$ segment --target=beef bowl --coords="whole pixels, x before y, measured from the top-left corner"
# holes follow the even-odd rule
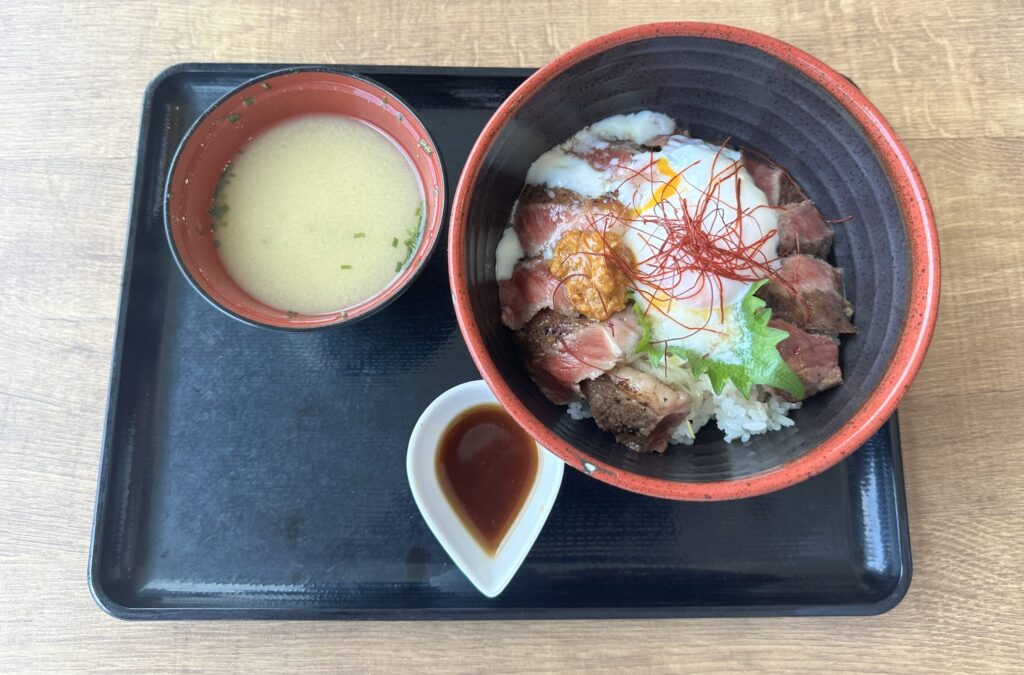
[[[576,469],[626,490],[677,500],[718,500],[742,498],[782,489],[831,468],[869,439],[894,411],[922,363],[932,332],[938,307],[939,265],[936,232],[924,186],[902,143],[854,83],[806,53],[770,37],[737,28],[701,23],[662,23],[629,28],[583,43],[536,72],[495,112],[470,153],[454,198],[449,245],[450,280],[459,324],[476,364],[501,403],[533,437]],[[761,296],[775,313],[774,325],[789,336],[767,358],[783,358],[789,378],[755,380],[755,394],[772,403],[808,396],[797,409],[787,404],[770,433],[742,434],[711,424],[663,452],[638,452],[631,448],[660,450],[690,419],[697,397],[659,390],[634,355],[648,343],[649,321],[637,311],[645,287],[639,281],[610,308],[598,286],[571,289],[569,279],[597,280],[550,264],[569,236],[565,236],[526,272],[562,275],[549,309],[517,316],[500,284],[510,279],[508,262],[496,266],[496,254],[533,255],[520,224],[524,205],[538,199],[549,214],[570,204],[599,213],[588,222],[642,212],[640,206],[608,205],[607,184],[587,195],[598,168],[604,178],[646,153],[653,159],[643,168],[673,176],[668,147],[684,153],[708,153],[736,158],[735,213],[741,213],[739,180],[757,184],[756,196],[775,214],[757,255],[768,279],[751,286],[735,307],[745,322],[767,314]],[[808,284],[811,271],[831,285],[834,265],[833,320],[802,316],[820,300],[803,295],[787,305],[778,293]],[[532,349],[565,351],[588,371],[553,387]],[[594,364],[567,345],[601,321],[615,358]],[[787,236],[782,227],[800,202],[820,218],[828,235]],[[628,270],[639,269],[667,250],[608,257],[614,248],[602,230],[601,255]],[[674,364],[699,376],[715,346],[694,359],[686,349],[673,352]],[[709,233],[720,236],[699,221],[693,234],[674,240],[682,251]],[[804,368],[808,353],[833,358],[832,369]],[[595,419],[582,419],[581,408],[564,405],[578,396],[592,404]],[[581,173],[572,179],[550,179],[555,168],[579,165]],[[636,418],[663,404],[676,407],[653,420]],[[576,255],[596,250],[578,231]],[[663,196],[684,169],[648,193]],[[588,310],[577,301],[591,291],[600,293]],[[569,310],[560,315],[557,292],[568,293]],[[696,189],[691,200],[705,199],[709,190],[684,179]],[[762,295],[762,283],[775,284],[775,292]],[[662,306],[653,293],[644,307]],[[612,415],[597,406],[621,405]],[[671,195],[683,193],[677,181]]]

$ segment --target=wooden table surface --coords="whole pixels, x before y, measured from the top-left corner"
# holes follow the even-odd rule
[[[1024,668],[1024,413],[1019,395],[1024,378],[1024,222],[1019,161],[1024,149],[1024,4],[951,0],[740,2],[438,2],[429,3],[262,0],[245,5],[168,1],[156,2],[0,2],[0,672],[34,669],[261,669],[388,670],[425,667],[465,670],[627,669],[641,665],[685,670],[1011,670]],[[766,32],[808,50],[857,82],[905,139],[929,189],[939,227],[943,267],[942,309],[929,357],[900,409],[915,570],[911,590],[901,605],[882,617],[857,618],[485,623],[124,623],[108,617],[91,600],[86,583],[87,554],[142,93],[148,81],[164,67],[182,61],[222,61],[537,66],[583,40],[632,23],[673,19],[720,21]]]

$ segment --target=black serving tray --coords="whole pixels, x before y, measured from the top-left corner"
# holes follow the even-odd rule
[[[677,503],[631,494],[569,470],[548,523],[518,574],[502,595],[492,601],[479,594],[446,556],[419,515],[406,482],[406,441],[420,412],[438,393],[478,376],[457,327],[449,295],[443,242],[414,286],[386,310],[353,326],[304,334],[276,332],[246,326],[214,309],[187,285],[168,253],[162,222],[161,195],[172,154],[189,125],[213,101],[243,81],[278,65],[178,65],[158,76],[145,95],[90,561],[89,586],[101,607],[125,619],[267,618],[560,618],[860,614],[880,613],[899,603],[910,583],[911,563],[896,417],[846,461],[816,478],[772,495],[724,503]],[[354,66],[347,69],[371,76],[398,93],[416,109],[440,146],[453,187],[472,143],[492,112],[530,72],[525,70]]]

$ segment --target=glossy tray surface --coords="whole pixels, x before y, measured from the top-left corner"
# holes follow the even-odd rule
[[[281,333],[248,327],[218,312],[188,286],[169,255],[162,225],[162,189],[172,154],[189,125],[209,104],[241,82],[278,66],[201,64],[174,67],[155,80],[146,94],[88,579],[98,603],[115,616],[132,619],[192,618],[533,618],[865,614],[883,612],[901,600],[910,582],[911,564],[896,418],[850,458],[821,476],[773,495],[725,503],[678,503],[628,494],[568,469],[548,524],[515,579],[499,598],[487,600],[453,567],[419,515],[406,482],[405,447],[414,422],[434,396],[461,382],[479,378],[456,325],[448,285],[443,242],[414,286],[386,310],[353,326],[304,334]],[[497,106],[530,72],[525,70],[360,67],[346,69],[370,76],[399,94],[416,109],[440,146],[452,189],[476,135]]]

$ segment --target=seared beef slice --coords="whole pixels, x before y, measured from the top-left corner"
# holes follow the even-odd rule
[[[795,253],[800,253],[824,259],[828,254],[833,244],[834,232],[832,226],[825,222],[818,210],[810,200],[805,200],[799,203],[787,205],[777,211],[779,240],[778,255],[782,257]]]
[[[842,381],[842,374],[839,364],[838,339],[832,336],[808,333],[793,325],[780,319],[772,318],[768,326],[788,332],[789,336],[777,345],[779,353],[803,384],[806,398],[825,390],[839,385]],[[793,400],[792,396],[780,390],[776,390],[777,394],[789,400]]]
[[[614,434],[618,442],[638,452],[665,452],[671,431],[681,423],[690,409],[692,399],[687,395],[677,391],[659,381],[656,377],[623,365],[600,377],[580,384],[583,394],[589,403],[595,421],[600,428]]]
[[[784,320],[810,332],[832,334],[856,332],[850,320],[854,310],[842,293],[841,270],[837,269],[820,259],[801,254],[788,256],[782,260],[777,279],[767,284],[758,291],[758,296],[764,299],[773,312],[773,316]]]
[[[765,194],[770,206],[782,206],[803,201],[804,197],[800,189],[784,169],[744,154],[744,165],[756,184]]]
[[[564,233],[569,231],[594,229],[603,230],[616,227],[619,221],[611,215],[621,212],[624,207],[614,199],[605,197],[594,199],[585,198],[574,192],[561,188],[550,189],[540,186],[528,186],[521,195],[515,213],[514,230],[527,256],[539,256],[553,246]]]
[[[540,259],[530,259],[517,264],[511,278],[499,282],[499,298],[502,310],[502,322],[511,329],[518,330],[543,309],[553,307],[559,312],[572,315],[574,311],[564,289],[551,273],[547,262]]]
[[[628,310],[617,313],[607,321],[599,322],[576,316],[566,316],[545,308],[516,334],[518,342],[527,356],[527,365],[534,379],[548,398],[557,404],[564,404],[579,398],[578,383],[601,375],[613,368],[634,351],[640,336],[640,329],[632,312]]]

